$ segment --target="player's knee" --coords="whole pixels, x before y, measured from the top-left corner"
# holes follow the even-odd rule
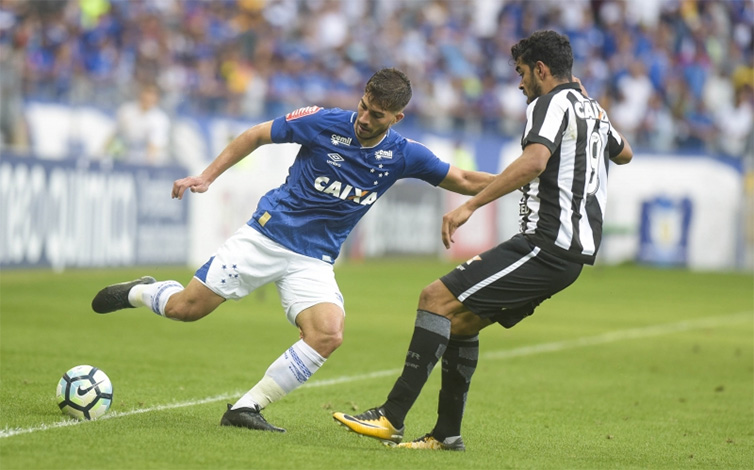
[[[327,358],[338,348],[340,347],[343,341],[343,333],[342,330],[339,331],[319,332],[305,337],[305,341],[323,357]]]
[[[327,347],[329,351],[328,355],[333,352],[342,345],[343,341],[343,337],[342,330],[338,332],[333,334],[328,337],[327,343]]]
[[[419,298],[419,308],[424,309],[436,302],[438,290],[436,286],[436,281],[431,284],[425,287],[421,292]]]
[[[323,357],[327,358],[331,354],[343,343],[344,319],[344,315],[341,307],[333,308],[328,304],[318,304],[318,305],[300,312],[296,319],[296,323],[300,329],[302,339]]]
[[[332,331],[324,335],[324,342],[326,346],[330,353],[331,353],[341,346],[343,342],[343,329],[337,329],[339,330]]]
[[[453,313],[452,308],[454,303],[460,304],[441,281],[436,280],[421,291],[419,298],[418,309],[425,310],[439,315],[448,316]]]

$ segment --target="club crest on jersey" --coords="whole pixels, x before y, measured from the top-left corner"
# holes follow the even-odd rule
[[[307,107],[303,107],[291,112],[286,115],[286,121],[296,120],[295,119],[313,114],[317,112],[323,108],[316,106],[309,106]]]
[[[384,159],[391,159],[393,158],[392,151],[390,150],[379,150],[375,153],[375,157],[377,160]]]
[[[352,141],[352,138],[342,136],[334,134],[332,134],[331,137],[331,141],[333,145],[340,145],[338,144],[350,145]]]
[[[344,160],[344,159],[340,154],[336,153],[328,153],[327,155],[329,159],[327,163],[337,167],[341,167],[341,162],[345,161]]]
[[[377,193],[373,191],[363,190],[341,182],[336,180],[331,182],[329,177],[321,176],[314,179],[314,188],[318,191],[331,195],[342,200],[350,200],[356,203],[364,206],[368,206],[374,203],[377,199]]]

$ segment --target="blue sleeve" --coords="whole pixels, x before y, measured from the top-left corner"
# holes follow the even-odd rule
[[[309,107],[301,108],[284,116],[281,116],[273,120],[271,131],[271,138],[274,143],[294,143],[305,144],[317,135],[316,124],[319,120],[320,115],[326,111],[321,108],[314,105]]]
[[[403,176],[421,179],[435,186],[439,185],[446,178],[451,164],[442,161],[429,149],[419,142],[407,140],[405,152],[406,158],[406,168]]]

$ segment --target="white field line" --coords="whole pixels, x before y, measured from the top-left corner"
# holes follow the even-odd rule
[[[624,340],[645,338],[702,329],[732,325],[748,322],[754,319],[754,312],[740,312],[733,314],[704,318],[668,324],[663,324],[610,332],[599,335],[520,347],[515,349],[494,351],[480,355],[481,359],[490,360],[528,356],[545,353],[556,352],[583,347],[606,344]],[[112,412],[98,419],[111,419],[146,413],[182,408],[232,399],[245,392],[238,391],[196,400],[172,403],[122,412]],[[398,375],[402,369],[398,368],[362,374],[338,377],[324,380],[315,380],[306,384],[301,388],[326,387],[339,384]],[[62,421],[25,428],[6,428],[0,431],[0,439],[20,435],[83,424],[89,422],[66,419]]]

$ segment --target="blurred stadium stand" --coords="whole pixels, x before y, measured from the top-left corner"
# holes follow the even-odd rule
[[[754,167],[754,2],[747,0],[576,0],[554,1],[489,0],[142,0],[0,0],[0,149],[4,158],[29,157],[61,161],[81,157],[108,165],[114,160],[128,163],[127,153],[108,143],[116,127],[116,112],[146,85],[156,84],[161,92],[160,106],[170,119],[169,160],[192,171],[208,163],[232,136],[248,125],[312,104],[354,109],[367,78],[379,67],[394,66],[405,70],[413,81],[414,97],[399,131],[418,140],[446,138],[432,149],[449,154],[457,141],[472,149],[478,168],[498,172],[505,142],[515,145],[522,129],[525,100],[518,88],[518,78],[509,62],[511,44],[538,29],[555,29],[570,36],[575,54],[574,73],[581,78],[589,92],[607,108],[612,121],[629,138],[640,157],[706,156],[738,171],[741,207],[736,207],[735,227],[719,227],[719,231],[735,231],[737,250],[726,266],[752,266]],[[630,229],[637,233],[640,221]]]

